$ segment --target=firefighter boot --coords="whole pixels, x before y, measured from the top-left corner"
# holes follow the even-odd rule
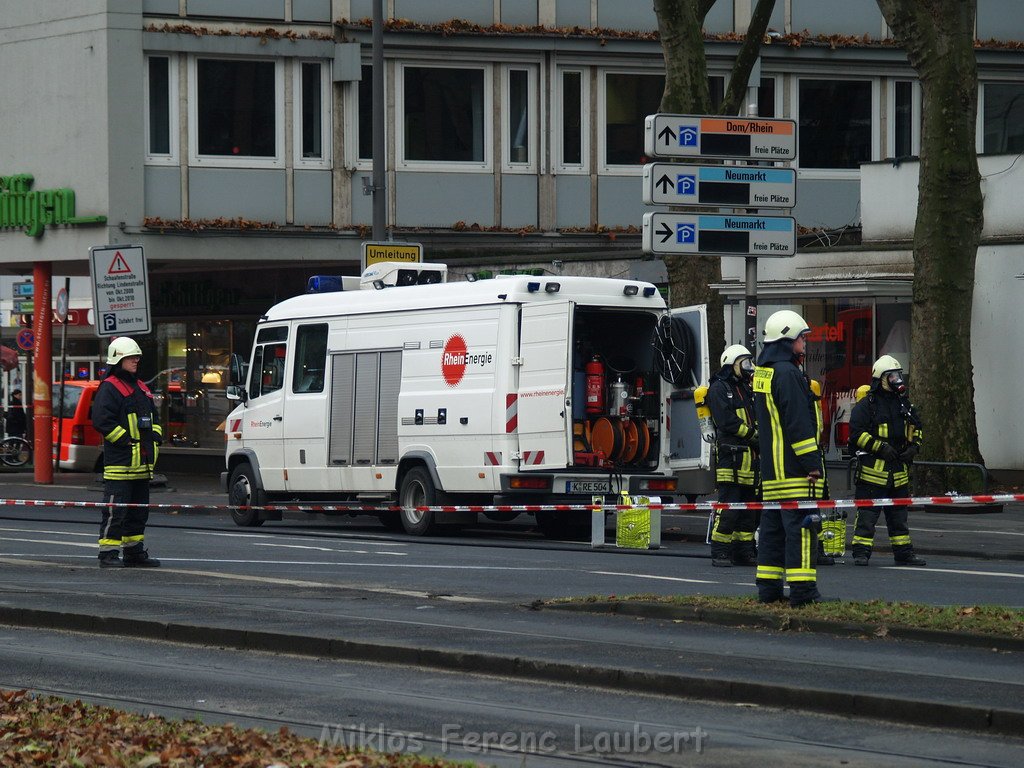
[[[757,566],[757,559],[755,549],[752,541],[744,541],[738,542],[734,541],[732,544],[732,552],[731,559],[733,564],[737,566],[752,567]]]
[[[126,565],[121,559],[118,551],[114,550],[110,551],[101,552],[98,557],[100,568],[122,568]]]
[[[160,566],[160,561],[149,556],[147,551],[143,549],[135,551],[126,551],[124,555],[123,567],[134,567],[151,568]]]
[[[713,541],[711,545],[711,561],[713,566],[718,567],[732,567],[731,548],[731,544],[727,544]]]
[[[871,552],[870,548],[861,544],[854,544],[852,548],[853,559],[856,566],[868,566]]]
[[[926,565],[926,561],[918,556],[914,553],[912,547],[903,547],[899,548],[894,548],[894,558],[896,565],[905,566],[915,566],[922,567]]]

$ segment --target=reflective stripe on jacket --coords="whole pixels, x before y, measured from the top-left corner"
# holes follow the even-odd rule
[[[754,419],[752,390],[745,382],[739,381],[727,370],[715,375],[709,387],[706,399],[716,430],[716,479],[718,483],[733,483],[746,486],[756,485],[758,467],[753,448],[756,443],[757,427]]]
[[[898,488],[910,484],[909,465],[901,460],[887,461],[878,455],[886,443],[900,453],[912,444],[920,445],[924,432],[903,415],[900,399],[895,394],[876,386],[870,393],[856,404],[851,412],[850,427],[850,443],[857,448],[859,458],[856,481],[874,485]],[[916,420],[917,415],[912,406],[907,405]]]
[[[157,414],[152,395],[144,383],[128,375],[118,368],[103,381],[97,391],[92,405],[92,421],[95,428],[104,438],[103,450],[104,480],[127,480],[148,479],[152,477],[158,454],[158,446],[162,439],[162,429],[157,420]],[[147,427],[142,424],[148,416],[152,425]]]
[[[819,443],[813,396],[804,376],[792,360],[791,346],[776,342],[765,345],[754,378],[754,399],[759,435],[762,500],[767,501],[815,499],[823,498],[826,492],[825,473]],[[815,481],[808,474],[815,471],[821,474]]]

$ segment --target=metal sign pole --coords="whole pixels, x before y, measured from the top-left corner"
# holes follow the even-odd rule
[[[372,37],[372,79],[373,187],[373,197],[372,236],[374,241],[382,241],[387,239],[386,152],[385,145],[384,63],[383,38],[383,11],[382,6],[385,0],[373,0]]]
[[[69,293],[70,283],[70,278],[66,277],[62,296],[58,294],[58,301],[57,314],[62,324],[61,339],[61,361],[59,369],[59,393],[56,443],[54,450],[54,471],[59,473],[60,452],[62,444],[62,430],[64,415],[64,404],[66,388],[65,379],[67,324],[70,297]]]
[[[758,303],[757,292],[758,270],[758,258],[748,255],[745,260],[745,345],[756,361],[758,357],[757,342],[757,323]],[[758,94],[760,74],[760,59],[758,59],[757,66],[753,68],[757,71],[757,80],[751,72],[751,78],[748,82],[747,114],[751,117],[758,117]]]

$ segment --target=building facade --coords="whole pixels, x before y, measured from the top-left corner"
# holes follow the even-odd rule
[[[144,341],[144,371],[160,394],[178,447],[220,451],[226,364],[231,352],[247,354],[257,318],[274,302],[303,291],[309,274],[356,274],[371,222],[372,139],[370,37],[371,0],[95,0],[20,2],[2,0],[0,62],[18,108],[0,111],[0,201],[0,265],[13,283],[40,261],[52,262],[56,288],[72,275],[72,307],[88,312],[88,247],[107,243],[144,245],[149,266],[154,333]],[[664,278],[663,266],[644,259],[639,247],[644,116],[658,110],[664,67],[652,3],[633,0],[384,0],[387,194],[388,228],[395,239],[422,242],[428,259],[448,262],[452,277],[509,269]],[[777,0],[760,63],[757,113],[798,121],[797,223],[817,233],[796,258],[761,262],[762,315],[776,306],[793,306],[807,315],[816,332],[810,367],[839,394],[860,383],[864,366],[885,350],[908,361],[912,263],[906,249],[842,248],[844,233],[868,226],[863,164],[917,153],[921,90],[903,52],[893,45],[875,0]],[[977,27],[980,92],[978,153],[1012,156],[1024,148],[1024,17],[1013,0],[980,0]],[[718,0],[706,20],[709,87],[722,94],[754,1]],[[722,290],[729,302],[730,329],[742,327],[742,259],[725,259]],[[100,356],[101,344],[87,325],[69,328],[76,375]],[[1024,469],[1024,456],[991,445],[983,434],[983,450],[991,466]],[[13,338],[19,317],[8,311],[4,336]]]

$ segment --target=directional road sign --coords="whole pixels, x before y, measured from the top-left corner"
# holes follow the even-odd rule
[[[34,311],[34,300],[31,298],[27,299],[15,299],[13,302],[13,314],[32,314]]]
[[[142,334],[151,332],[151,322],[149,306],[148,275],[142,246],[107,245],[90,247],[90,268],[97,335],[101,337]]]
[[[745,166],[704,166],[667,163],[645,164],[643,176],[644,203],[658,205],[680,205],[722,207],[767,208],[790,208],[796,205],[796,173],[795,169]]]
[[[34,283],[30,281],[18,282],[13,283],[13,299],[31,299],[34,295]]]
[[[696,254],[777,257],[788,257],[796,254],[796,220],[791,217],[740,216],[666,213],[654,212],[643,216],[643,252],[658,254]]]
[[[665,114],[653,114],[645,118],[645,151],[648,156],[691,158],[710,157],[772,161],[792,161],[796,159],[796,123],[792,120],[763,119],[720,116],[696,116]]]
[[[387,262],[419,263],[423,261],[423,248],[420,243],[408,242],[364,242],[362,246],[363,258],[362,270],[376,263]]]

